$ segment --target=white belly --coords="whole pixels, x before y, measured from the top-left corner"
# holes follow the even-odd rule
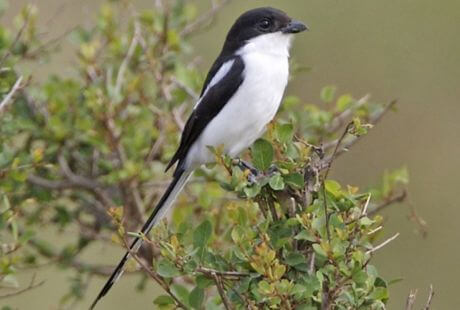
[[[274,117],[280,105],[288,79],[288,57],[261,53],[251,52],[242,56],[245,64],[243,83],[235,94],[219,113],[208,125],[189,151],[186,163],[187,168],[194,168],[202,164],[213,162],[214,157],[206,146],[218,147],[223,145],[224,151],[232,157],[237,155],[249,146],[264,133],[266,126]]]

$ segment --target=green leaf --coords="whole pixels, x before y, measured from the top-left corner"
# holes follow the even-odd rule
[[[202,304],[204,300],[204,289],[197,286],[190,292],[189,297],[189,302],[190,306],[196,309],[200,309],[202,308]]]
[[[341,185],[337,182],[333,180],[326,180],[325,183],[325,187],[327,191],[337,198],[342,196]]]
[[[166,278],[171,278],[179,276],[181,273],[173,263],[165,259],[162,259],[162,260],[158,262],[157,268],[156,270],[159,275]]]
[[[359,270],[352,275],[352,279],[356,284],[361,285],[365,283],[368,278],[368,276],[366,272],[362,270]]]
[[[305,256],[299,253],[293,252],[294,253],[289,253],[285,260],[287,264],[291,266],[295,266],[306,262],[307,260]]]
[[[292,140],[294,133],[294,128],[292,124],[281,124],[283,125],[278,125],[276,128],[276,136],[279,142],[284,143],[286,143]]]
[[[342,112],[349,108],[353,102],[353,99],[351,95],[347,94],[346,94],[339,97],[336,104],[336,107],[339,112]]]
[[[382,287],[376,287],[368,297],[369,300],[384,300],[388,299],[389,295],[388,296],[388,291],[386,288]]]
[[[196,285],[201,288],[204,289],[212,285],[213,285],[214,281],[211,279],[203,275],[198,275],[196,278]]]
[[[304,178],[302,174],[298,173],[293,173],[284,176],[284,181],[289,185],[295,188],[303,188],[304,186]]]
[[[316,243],[312,245],[312,246],[316,253],[317,254],[324,257],[327,257],[327,254],[321,246],[321,245]]]
[[[274,155],[274,151],[272,145],[266,140],[262,139],[258,139],[254,144],[251,149],[252,153],[252,161],[255,167],[259,170],[263,171],[267,170],[270,166],[273,160]]]
[[[177,284],[172,284],[171,287],[172,291],[179,300],[186,305],[189,306],[189,291],[184,286]]]
[[[306,230],[301,230],[294,238],[294,239],[299,240],[303,240],[312,241],[312,242],[316,241],[316,240],[315,236],[308,231]]]
[[[171,305],[175,304],[175,302],[173,298],[168,295],[160,295],[154,300],[154,304],[158,306],[164,306]]]
[[[210,238],[212,234],[212,225],[210,221],[209,220],[205,220],[198,226],[194,232],[193,237],[193,241],[194,247],[198,248],[203,247],[206,245]]]
[[[274,190],[283,190],[285,186],[282,176],[278,173],[277,173],[271,177],[269,181],[269,183],[270,187]]]
[[[335,86],[326,86],[322,88],[320,96],[321,100],[326,103],[329,103],[333,101],[335,96],[336,88]]]
[[[246,197],[250,199],[255,197],[259,194],[261,190],[261,186],[257,184],[253,184],[253,185],[249,187],[245,187],[244,190],[244,194],[245,192]]]

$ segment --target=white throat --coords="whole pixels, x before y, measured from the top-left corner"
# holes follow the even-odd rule
[[[275,56],[280,56],[289,57],[289,52],[293,36],[292,34],[287,34],[280,32],[275,32],[277,33],[272,33],[261,35],[249,40],[238,52],[239,55],[242,55],[250,53],[256,53],[267,54]]]

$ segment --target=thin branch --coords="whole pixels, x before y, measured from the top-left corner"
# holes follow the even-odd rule
[[[27,11],[23,25],[21,27],[17,33],[10,47],[2,57],[0,61],[0,67],[2,67],[4,63],[11,54],[16,45],[20,39],[23,33],[29,22],[29,11]]]
[[[363,209],[362,212],[361,216],[366,216],[367,214],[368,207],[370,202],[371,197],[371,193],[370,192],[366,201]]]
[[[214,272],[212,275],[216,284],[218,291],[223,303],[226,310],[230,310],[232,309],[231,304],[229,301],[227,297],[222,283],[222,279]]]
[[[434,291],[433,286],[434,285],[430,284],[430,290],[429,294],[428,299],[424,308],[424,310],[429,310],[431,308],[432,300],[434,295]]]
[[[349,123],[342,134],[342,135],[339,139],[332,154],[327,162],[328,164],[322,181],[323,199],[324,210],[325,214],[326,228],[327,237],[329,242],[331,241],[330,232],[329,222],[329,218],[327,202],[326,191],[325,182],[328,176],[330,169],[335,158],[337,154],[339,148],[343,140],[346,136],[353,125],[353,123]]]
[[[416,299],[417,291],[418,290],[411,290],[407,298],[406,302],[406,306],[405,310],[412,310]]]
[[[386,105],[383,110],[374,114],[374,115],[370,117],[369,122],[369,124],[374,125],[376,125],[396,104],[397,102],[398,101],[394,100],[393,101]],[[349,148],[359,141],[361,137],[365,137],[363,136],[358,136],[360,137],[353,136],[353,137],[349,139],[344,143],[343,142],[343,147],[338,150],[336,156],[336,157],[348,151]],[[324,144],[323,147],[324,151],[329,150],[335,148],[339,142],[339,139],[332,141]],[[323,160],[327,162],[331,160],[331,159],[330,155]]]
[[[35,283],[36,274],[33,274],[33,275],[29,284],[26,288],[18,290],[14,292],[3,295],[0,295],[0,299],[3,299],[19,295],[27,291],[31,290],[40,286],[44,284],[45,282],[44,280],[37,283]]]
[[[8,94],[4,97],[0,104],[0,114],[5,107],[6,107],[9,102],[13,97],[15,93],[19,90],[21,86],[20,85],[23,79],[23,76],[20,76],[16,81],[15,83]]]
[[[396,233],[396,234],[380,244],[378,246],[374,247],[366,252],[366,254],[371,254],[378,250],[382,248],[397,238],[400,234],[401,233]]]
[[[369,215],[373,215],[379,212],[389,206],[395,203],[403,202],[406,198],[407,196],[407,192],[408,191],[404,190],[399,194],[395,195],[386,199],[378,205],[375,206],[371,208],[370,212],[369,210]]]
[[[217,3],[213,3],[213,5],[211,9],[204,13],[200,15],[201,16],[191,23],[185,26],[183,30],[179,33],[183,37],[185,37],[199,30],[207,24],[209,24],[214,19],[216,15],[223,7],[224,6],[230,2],[232,0],[223,0]]]
[[[214,274],[224,277],[233,277],[238,278],[250,276],[250,274],[248,273],[239,272],[235,271],[219,271],[217,270],[204,267],[199,267],[195,270],[198,272],[214,277]]]
[[[370,97],[369,93],[356,102],[356,104],[348,109],[347,109],[333,119],[332,120],[326,128],[327,133],[332,133],[336,131],[346,122],[348,118],[352,116],[354,111],[365,105],[368,101]]]
[[[175,77],[171,77],[171,81],[177,86],[186,92],[190,97],[196,101],[199,99],[199,94],[197,93],[191,88],[181,81]]]
[[[135,21],[134,25],[135,29],[134,30],[134,34],[126,55],[121,64],[117,75],[115,87],[115,94],[119,96],[121,89],[123,82],[124,84],[125,73],[137,46],[139,42],[141,35],[141,30],[140,25],[138,21]]]
[[[125,246],[129,252],[130,254],[142,268],[146,271],[148,275],[164,289],[174,300],[177,306],[181,307],[181,308],[186,310],[190,308],[183,304],[171,290],[168,285],[164,282],[162,278],[148,266],[138,257],[137,253],[136,253],[131,250],[129,245],[126,240],[124,240]]]

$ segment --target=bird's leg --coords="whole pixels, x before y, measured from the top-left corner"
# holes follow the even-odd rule
[[[257,169],[247,162],[238,158],[237,157],[234,161],[234,163],[243,171],[249,170],[248,181],[251,183],[256,183],[256,182],[258,178],[261,174]]]

